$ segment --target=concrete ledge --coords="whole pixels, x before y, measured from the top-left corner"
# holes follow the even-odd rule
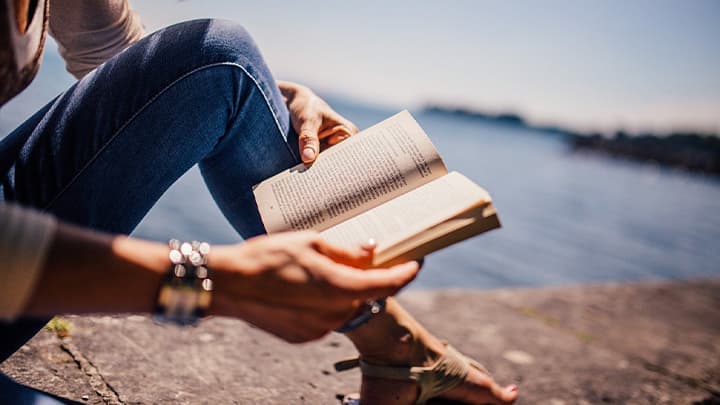
[[[455,346],[483,362],[501,383],[519,383],[522,404],[594,404],[598,403],[709,404],[720,403],[720,279],[689,282],[628,284],[542,289],[511,289],[488,292],[460,291],[409,292],[400,300],[437,335],[447,337]],[[67,317],[74,325],[70,338],[60,339],[50,332],[42,332],[0,366],[0,370],[17,381],[66,398],[91,404],[144,403],[337,404],[336,395],[356,391],[360,379],[357,371],[336,374],[332,368],[333,361],[354,355],[353,347],[342,336],[333,335],[309,344],[292,346],[234,319],[210,318],[196,329],[154,325],[146,316],[119,317]]]

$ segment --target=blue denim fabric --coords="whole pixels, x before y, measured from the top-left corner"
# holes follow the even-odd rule
[[[17,383],[0,373],[0,402],[4,405],[16,404],[21,405],[80,405],[81,403],[54,396]]]
[[[216,20],[196,20],[172,26],[152,34],[105,63],[48,104],[0,143],[0,200],[12,201],[48,212],[65,221],[112,233],[130,233],[168,187],[196,162],[213,197],[228,220],[243,238],[265,233],[252,192],[252,186],[274,174],[298,163],[297,136],[292,130],[284,101],[258,49],[246,31],[235,23]],[[46,319],[21,319],[12,324],[0,324],[0,361],[6,358],[46,323]]]

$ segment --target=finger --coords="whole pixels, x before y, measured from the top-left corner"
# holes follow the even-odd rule
[[[372,260],[374,256],[374,246],[367,248],[364,246],[359,246],[355,249],[349,249],[338,246],[319,238],[316,243],[316,250],[336,262],[354,267],[367,268],[372,264]]]
[[[345,120],[345,125],[350,128],[351,134],[352,135],[354,135],[360,132],[358,127],[352,122],[347,120]]]
[[[338,135],[333,135],[327,139],[326,143],[328,147],[333,146],[349,138],[349,136],[345,134],[336,134]]]
[[[359,131],[356,125],[342,116],[335,111],[331,109],[326,115],[329,121],[333,121],[339,124],[341,124],[345,127],[350,131],[350,135],[353,135],[359,132]]]
[[[376,269],[364,270],[337,264],[334,265],[335,268],[326,276],[329,282],[347,294],[350,294],[357,298],[376,298],[394,295],[401,289],[415,278],[419,270],[418,262],[410,261],[385,269]]]
[[[320,150],[322,151],[335,145],[351,137],[345,133],[339,133],[334,135],[330,135],[330,136],[321,140],[321,145]]]
[[[415,261],[409,262],[394,266],[388,269],[376,269],[366,270],[361,273],[351,287],[355,292],[359,298],[377,298],[389,296],[396,294],[416,277],[419,270],[419,266]]]
[[[351,135],[354,135],[360,132],[357,126],[353,123],[349,121],[346,121],[345,125],[350,129]]]
[[[336,125],[322,129],[318,134],[318,139],[324,139],[333,136],[344,135],[348,137],[352,134],[351,129],[344,124],[338,124]]]
[[[372,251],[374,251],[377,247],[377,243],[374,238],[369,238],[369,239],[361,244],[361,248],[365,250]]]
[[[321,121],[318,116],[304,120],[301,125],[299,137],[299,149],[303,163],[310,163],[314,161],[320,149],[320,144],[318,136],[318,132],[320,127]]]

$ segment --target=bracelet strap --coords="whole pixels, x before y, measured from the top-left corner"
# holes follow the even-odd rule
[[[385,310],[386,302],[386,298],[381,298],[383,299],[371,300],[366,301],[365,305],[359,315],[350,320],[334,331],[341,333],[346,333],[358,328],[369,321],[374,316]]]
[[[206,242],[195,241],[182,243],[173,238],[169,243],[170,251],[168,255],[171,263],[158,292],[153,319],[160,323],[174,323],[180,325],[196,325],[205,314],[211,303],[213,284],[211,272],[207,265],[207,257],[210,251],[210,245]]]

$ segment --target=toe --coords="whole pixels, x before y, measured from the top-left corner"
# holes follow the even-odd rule
[[[497,383],[493,382],[491,389],[493,395],[497,400],[496,404],[510,404],[514,403],[518,396],[518,388],[515,384],[504,387],[500,387]]]
[[[480,373],[468,376],[466,383],[462,387],[464,392],[462,396],[462,400],[467,403],[477,403],[499,405],[508,405],[514,403],[518,397],[518,388],[515,384],[504,387],[500,387],[491,377]]]

